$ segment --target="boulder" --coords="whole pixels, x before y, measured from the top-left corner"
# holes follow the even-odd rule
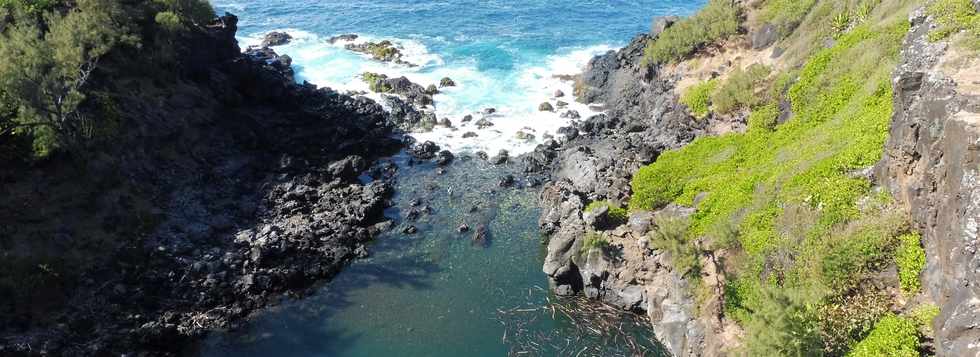
[[[461,120],[461,122],[470,122],[473,118],[473,116],[471,115],[465,115]]]
[[[775,43],[778,38],[778,32],[775,26],[767,23],[754,30],[751,36],[752,48],[756,50],[765,48]]]
[[[476,121],[475,125],[480,129],[484,129],[488,127],[490,127],[494,125],[491,121],[485,118],[481,118],[480,120]]]
[[[546,102],[539,104],[538,110],[543,112],[545,111],[550,112],[554,112],[555,110],[555,108],[550,103]]]
[[[447,118],[444,118],[439,121],[439,125],[449,128],[453,127],[453,125],[451,121]]]
[[[478,134],[474,132],[467,132],[462,135],[462,138],[471,138],[478,137]]]
[[[555,99],[556,98],[560,98],[565,96],[565,94],[564,92],[560,90],[556,90],[554,94]]]
[[[456,84],[452,79],[448,77],[445,77],[440,80],[439,86],[442,87],[452,87],[456,86]]]
[[[437,154],[436,163],[441,166],[445,166],[452,162],[454,158],[454,156],[450,151],[446,150],[442,150]]]
[[[292,40],[292,36],[287,33],[283,32],[270,32],[265,35],[261,44],[262,47],[280,46],[281,45],[287,44]]]
[[[515,134],[515,138],[519,140],[526,141],[532,141],[536,138],[534,134],[531,134],[523,131],[519,131]]]
[[[329,43],[334,44],[337,42],[350,42],[355,40],[360,37],[356,34],[344,34],[340,35],[334,36],[329,39],[328,40]]]
[[[660,34],[679,20],[679,17],[675,16],[659,16],[654,18],[651,25],[650,36],[652,38],[657,38]]]
[[[437,87],[435,85],[431,84],[430,85],[426,87],[425,93],[429,95],[434,95],[439,93],[439,91]]]
[[[582,118],[578,111],[574,110],[570,110],[563,112],[560,116],[561,118],[568,119],[572,119],[574,120]]]
[[[491,108],[486,108],[483,110],[483,114],[487,115],[491,115],[497,112],[496,108],[489,107]]]
[[[498,165],[505,163],[509,160],[509,152],[503,149],[499,151],[497,155],[489,159],[489,162],[493,164]]]
[[[564,108],[568,106],[568,103],[560,100],[559,99],[556,103],[556,107],[559,108]]]

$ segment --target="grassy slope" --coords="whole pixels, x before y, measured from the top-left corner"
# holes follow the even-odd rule
[[[861,287],[861,282],[894,262],[897,244],[908,242],[904,216],[890,208],[888,195],[875,192],[870,182],[857,172],[875,164],[882,155],[892,111],[892,90],[890,77],[908,26],[906,17],[914,1],[794,1],[770,0],[761,4],[759,21],[775,23],[783,38],[779,45],[787,49],[781,68],[803,67],[771,75],[769,92],[777,93],[751,111],[749,132],[702,138],[681,149],[664,153],[656,163],[640,169],[633,178],[632,210],[656,209],[672,202],[698,207],[687,233],[691,238],[706,237],[713,249],[724,249],[729,258],[724,268],[728,280],[724,295],[726,315],[746,327],[749,353],[775,355],[809,354],[818,349],[833,355],[844,353],[869,334],[886,309],[860,305],[854,297],[876,294]],[[788,121],[773,128],[779,100],[789,100],[794,114]],[[902,249],[899,267],[922,268],[905,262],[916,258],[903,256],[916,249]],[[829,309],[846,311],[839,316],[820,313]],[[903,281],[918,274],[904,271]],[[883,332],[876,332],[874,338],[881,341]],[[828,39],[834,39],[833,45],[825,48]],[[903,282],[903,286],[919,287],[913,283]]]

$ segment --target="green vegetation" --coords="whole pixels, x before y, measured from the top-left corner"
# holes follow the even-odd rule
[[[627,222],[628,218],[628,211],[622,207],[603,200],[604,201],[595,201],[586,206],[584,210],[586,212],[592,212],[601,207],[608,207],[608,216],[613,226],[618,226]]]
[[[876,322],[890,313],[891,296],[886,292],[877,290],[862,290],[852,295],[838,297],[817,309],[817,323],[823,343],[823,352],[829,355],[842,356],[872,330]]]
[[[599,250],[601,251],[605,249],[609,246],[609,242],[602,234],[595,232],[590,232],[585,235],[582,245],[580,249],[580,254],[587,255],[594,250]]]
[[[680,102],[686,105],[691,113],[693,115],[697,118],[706,118],[710,111],[710,97],[712,93],[717,85],[717,80],[713,79],[695,85],[687,89],[680,99]]]
[[[746,327],[745,348],[749,355],[789,356],[819,353],[843,354],[864,338],[887,311],[887,305],[876,292],[861,292],[862,281],[893,262],[900,236],[908,231],[904,216],[890,207],[891,201],[872,191],[870,181],[853,172],[869,167],[880,160],[892,112],[891,70],[908,27],[903,15],[884,23],[860,23],[850,14],[837,40],[831,48],[798,49],[799,53],[811,53],[801,69],[770,75],[764,67],[750,68],[718,85],[715,93],[707,83],[684,94],[695,115],[705,115],[710,101],[712,111],[750,109],[748,132],[699,138],[684,148],[663,153],[654,164],[642,168],[633,176],[633,196],[628,207],[633,210],[654,210],[670,203],[697,206],[683,239],[671,240],[690,247],[700,237],[715,235],[719,227],[734,226],[736,250],[725,265],[724,313]],[[783,8],[771,8],[771,17],[800,28],[830,28],[839,2],[769,2],[764,5],[782,4]],[[781,101],[787,101],[792,115],[785,123],[777,125]]]
[[[850,357],[876,357],[880,356],[903,357],[919,357],[918,347],[919,335],[915,321],[903,317],[892,315],[887,315],[878,322],[868,336],[857,344],[853,350],[846,355]]]
[[[938,26],[933,31],[929,33],[929,40],[936,41],[942,40],[960,31],[966,31],[969,35],[967,39],[967,46],[972,49],[980,49],[980,15],[973,6],[970,0],[936,0],[927,7],[927,11],[935,20]]]
[[[100,138],[98,133],[112,132],[119,125],[101,114],[109,109],[99,107],[112,102],[110,94],[92,100],[91,94],[98,90],[91,85],[105,59],[115,52],[151,47],[159,42],[156,33],[158,28],[166,32],[211,20],[213,12],[206,1],[190,0],[147,1],[123,3],[109,0],[48,1],[0,0],[0,145],[4,149],[15,150],[9,143],[27,141],[31,143],[31,153],[5,153],[1,156],[10,159],[29,159],[46,157],[56,151],[75,152]],[[143,27],[147,23],[139,17],[145,14],[160,27]]]
[[[696,14],[680,21],[667,29],[646,46],[644,60],[648,63],[662,63],[675,62],[685,58],[704,46],[723,40],[739,32],[739,8],[729,0],[711,0],[704,8]]]
[[[369,85],[370,90],[377,93],[385,93],[390,91],[393,89],[387,81],[387,76],[382,74],[378,74],[369,72],[364,72],[362,75],[362,80]]]
[[[899,237],[900,244],[895,255],[895,262],[898,268],[900,283],[902,290],[907,294],[915,294],[921,289],[920,275],[925,267],[926,261],[925,252],[921,245],[919,234],[907,234]]]
[[[934,337],[933,321],[940,313],[940,308],[933,304],[925,304],[918,307],[911,312],[910,317],[915,320],[923,334],[927,336]]]
[[[711,99],[712,109],[721,114],[728,114],[740,109],[752,109],[767,99],[764,97],[768,77],[771,71],[769,67],[758,64],[753,64],[744,70],[741,68],[736,68],[729,76],[711,95]]]
[[[700,259],[702,255],[702,251],[695,242],[692,241],[690,236],[686,234],[688,222],[684,220],[676,218],[666,218],[657,220],[655,229],[650,234],[648,241],[653,248],[669,253],[673,268],[681,275],[699,276],[701,271],[701,266]]]
[[[785,36],[791,33],[802,21],[816,2],[816,0],[769,0],[764,3],[764,7],[761,13],[761,20],[774,26],[781,36]]]

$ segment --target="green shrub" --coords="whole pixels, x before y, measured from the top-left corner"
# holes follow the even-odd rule
[[[680,102],[684,104],[688,107],[691,114],[700,119],[706,117],[710,111],[710,98],[718,82],[715,78],[695,85],[687,89],[680,98]]]
[[[933,304],[925,304],[918,307],[911,312],[911,318],[918,324],[920,329],[925,336],[934,337],[934,333],[933,324],[935,319],[941,312],[939,307]]]
[[[784,356],[790,357],[818,355],[822,347],[813,307],[820,294],[803,288],[788,286],[770,286],[762,289],[759,307],[745,325],[744,351],[742,355],[775,357]]]
[[[607,239],[601,234],[596,232],[587,232],[584,238],[582,245],[580,249],[580,254],[586,255],[590,254],[593,250],[599,250],[601,251],[606,249],[609,247],[609,243]]]
[[[919,336],[915,321],[891,314],[886,316],[876,323],[874,328],[867,337],[855,345],[854,349],[846,355],[850,357],[878,357],[882,356],[897,357],[916,357],[920,355],[918,350]]]
[[[162,12],[169,12],[178,15],[181,20],[193,25],[205,25],[212,21],[215,17],[214,11],[208,0],[153,0],[164,8]]]
[[[656,226],[648,238],[650,245],[654,248],[669,253],[673,268],[681,275],[685,275],[695,277],[699,277],[701,272],[701,261],[702,251],[695,241],[691,239],[686,233],[688,225],[686,220],[675,218],[662,218],[655,222]]]
[[[929,39],[935,41],[943,40],[951,35],[961,31],[967,31],[973,39],[969,40],[972,49],[980,45],[980,15],[973,6],[970,0],[936,0],[926,8],[929,15],[933,16],[937,25],[936,29],[929,33]]]
[[[768,104],[755,109],[750,114],[747,120],[749,131],[772,131],[776,126],[780,112],[777,104]]]
[[[17,134],[33,137],[36,156],[43,157],[60,148],[79,145],[84,139],[84,128],[93,125],[90,121],[99,119],[82,114],[77,108],[87,99],[83,88],[96,70],[100,59],[118,46],[135,44],[137,40],[123,23],[125,15],[115,2],[107,0],[83,0],[64,13],[53,11],[45,12],[43,26],[31,18],[15,19],[14,25],[0,34],[0,87],[4,88],[4,95],[0,97],[0,108],[17,108],[17,113],[10,120]]]
[[[729,279],[725,286],[725,313],[762,337],[754,337],[753,351],[776,350],[788,354],[810,350],[816,322],[809,314],[821,306],[823,297],[841,296],[868,274],[890,263],[897,238],[904,226],[904,216],[884,210],[868,210],[857,202],[875,194],[869,181],[851,173],[875,164],[881,157],[892,114],[891,72],[909,26],[903,17],[890,23],[864,23],[845,33],[833,46],[813,53],[800,70],[777,75],[767,102],[755,107],[750,131],[700,138],[680,149],[663,152],[656,162],[640,169],[633,177],[630,210],[652,210],[670,203],[692,206],[698,202],[685,237],[688,242],[709,234],[724,222],[736,222],[741,258],[725,272]],[[785,309],[798,317],[776,324],[795,326],[802,341],[783,347],[787,335],[766,342],[765,333],[782,334],[765,330],[765,324],[747,326],[762,321],[780,321],[779,316],[759,318],[777,300],[779,306],[787,306],[786,299],[769,296],[768,289],[789,289],[806,292],[814,298]],[[778,99],[785,94],[794,116],[767,131],[777,114]]]
[[[711,95],[711,104],[713,109],[717,112],[723,114],[728,114],[740,109],[748,109],[756,106],[766,100],[762,92],[767,78],[772,70],[769,67],[758,64],[753,64],[744,70],[740,68],[736,68],[731,74]]]
[[[764,3],[761,13],[760,19],[773,25],[781,36],[785,36],[789,34],[802,22],[804,18],[816,2],[816,0],[769,0]]]
[[[827,355],[838,356],[843,355],[870,332],[877,321],[890,312],[891,297],[887,293],[875,290],[861,291],[851,296],[839,297],[820,307],[817,318],[821,336],[824,345],[823,350]]]
[[[907,294],[915,294],[921,289],[920,274],[924,270],[926,263],[925,252],[921,245],[919,234],[907,234],[899,237],[899,244],[895,257],[895,262],[898,268],[900,283],[902,290]]]
[[[604,201],[595,201],[586,206],[584,210],[586,212],[592,212],[601,207],[608,207],[608,216],[612,222],[611,223],[616,226],[624,224],[628,221],[628,211],[623,207],[613,204],[608,201],[602,200]]]
[[[159,25],[164,29],[168,31],[177,31],[184,30],[185,28],[179,16],[175,13],[171,11],[163,11],[155,14],[155,22]]]
[[[729,0],[711,0],[702,10],[688,18],[682,20],[667,29],[647,45],[645,52],[644,61],[648,63],[665,63],[678,61],[692,54],[703,46],[723,40],[739,32],[739,7]]]

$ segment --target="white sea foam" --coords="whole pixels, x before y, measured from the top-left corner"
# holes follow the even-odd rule
[[[419,39],[391,39],[403,52],[405,61],[420,65],[417,67],[374,61],[364,55],[344,50],[345,41],[331,44],[327,41],[328,37],[294,29],[281,29],[294,37],[289,44],[275,47],[276,51],[292,57],[298,79],[344,91],[368,92],[368,86],[359,77],[364,72],[382,73],[391,77],[402,76],[422,85],[438,84],[442,77],[452,78],[457,87],[442,88],[434,98],[436,116],[451,119],[455,128],[436,127],[432,132],[411,133],[416,139],[432,141],[447,149],[457,152],[487,151],[491,154],[503,149],[515,154],[530,152],[548,136],[557,136],[558,128],[569,125],[569,120],[559,116],[567,110],[577,110],[583,118],[596,114],[588,106],[574,101],[572,83],[558,79],[553,76],[579,73],[591,58],[613,48],[607,45],[561,50],[534,63],[519,65],[513,70],[507,71],[496,69],[481,71],[474,60],[458,60],[448,63],[439,55],[432,53]],[[494,108],[498,111],[487,118],[495,125],[481,130],[474,123],[484,117],[480,113],[486,108]],[[537,109],[541,103],[548,102],[555,106],[558,100],[568,103],[568,107],[551,112],[542,112]],[[263,33],[239,39],[243,47],[260,44]],[[383,39],[362,34],[355,42],[378,41]],[[534,139],[517,139],[518,131],[533,135]],[[473,115],[474,119],[466,124],[460,120],[467,115]],[[557,89],[567,94],[562,98],[553,98]],[[463,133],[476,132],[477,137],[463,138]],[[369,92],[368,97],[377,100],[381,99],[379,94]]]

